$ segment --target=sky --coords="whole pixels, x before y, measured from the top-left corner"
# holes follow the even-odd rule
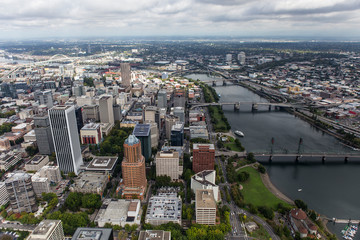
[[[13,38],[25,39],[55,37],[85,37],[158,36],[231,36],[248,37],[252,36],[263,37],[271,36],[326,37],[340,37],[352,39],[360,38],[360,0],[100,0],[0,0],[0,39]]]

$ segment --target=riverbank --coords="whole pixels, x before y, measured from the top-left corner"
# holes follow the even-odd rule
[[[294,201],[292,200],[284,194],[278,189],[274,186],[270,179],[269,175],[266,173],[264,174],[260,174],[261,178],[262,181],[266,188],[274,195],[278,198],[285,202],[286,202],[291,205],[294,205]]]

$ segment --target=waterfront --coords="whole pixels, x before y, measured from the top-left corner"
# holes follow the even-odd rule
[[[292,199],[301,199],[305,201],[309,207],[328,217],[346,218],[359,219],[360,208],[358,201],[360,193],[353,189],[357,189],[357,184],[360,180],[360,165],[293,165],[270,165],[266,166],[270,177],[274,185],[281,191]],[[271,147],[271,138],[275,138],[274,145],[274,151],[283,152],[297,152],[300,138],[304,139],[301,147],[301,151],[306,152],[351,152],[352,150],[342,144],[335,138],[323,133],[306,122],[286,112],[280,111],[274,111],[269,112],[266,107],[260,108],[258,112],[251,112],[251,105],[245,106],[242,105],[239,112],[234,112],[232,106],[227,106],[223,107],[226,116],[233,130],[240,130],[245,133],[245,137],[240,139],[247,151],[270,151]],[[265,102],[266,100],[246,89],[239,86],[230,86],[224,87],[220,86],[215,88],[217,92],[221,95],[221,101],[225,102],[246,101],[260,101]],[[213,80],[205,75],[198,74],[186,76],[192,78],[210,82]],[[329,229],[340,236],[340,232],[344,225],[336,225],[328,224]],[[298,192],[299,187],[304,190]]]

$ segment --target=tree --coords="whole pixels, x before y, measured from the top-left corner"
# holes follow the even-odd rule
[[[251,152],[250,151],[247,155],[247,160],[252,163],[256,162],[256,160],[254,154]]]
[[[238,179],[240,182],[244,182],[248,180],[250,176],[251,175],[247,172],[243,171],[244,172],[240,172],[238,175]]]
[[[274,214],[273,210],[269,207],[265,206],[261,206],[259,207],[258,208],[259,212],[266,218],[270,220],[272,220],[274,218]]]
[[[305,211],[307,211],[308,208],[306,203],[301,200],[298,199],[294,201],[295,205],[299,208],[300,208]]]
[[[13,240],[11,239],[13,238],[8,235],[3,235],[0,239],[1,240]]]
[[[128,235],[125,231],[120,231],[118,235],[118,239],[121,240],[126,240]]]
[[[29,156],[33,156],[39,152],[37,145],[36,147],[32,146],[28,146],[25,150],[26,152]]]
[[[260,173],[265,174],[266,173],[266,169],[263,165],[259,164],[257,169]]]
[[[65,201],[65,206],[70,210],[74,212],[78,211],[79,210],[82,203],[82,194],[80,193],[72,192],[71,191]]]
[[[86,208],[94,209],[98,209],[100,208],[102,204],[101,200],[101,196],[97,194],[84,194],[81,199],[81,207]]]

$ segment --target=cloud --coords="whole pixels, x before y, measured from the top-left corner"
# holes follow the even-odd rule
[[[2,23],[0,27],[0,36],[40,36],[69,34],[118,36],[129,35],[212,35],[232,34],[243,35],[277,32],[281,29],[289,35],[293,35],[304,31],[317,32],[332,25],[333,29],[328,33],[336,35],[336,31],[346,29],[353,34],[360,26],[360,0],[324,0],[320,1],[308,0],[208,0],[109,0],[30,0],[3,0],[0,6],[0,19]]]

